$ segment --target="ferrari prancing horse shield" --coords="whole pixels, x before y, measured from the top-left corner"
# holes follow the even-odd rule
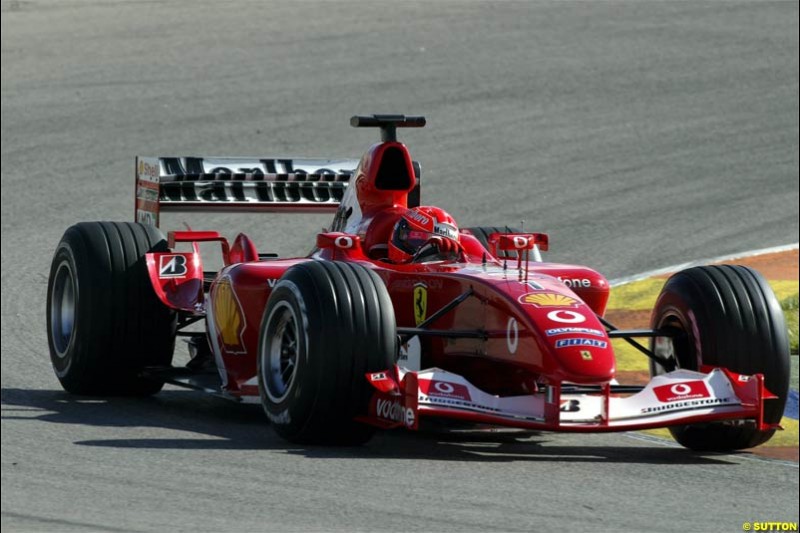
[[[414,286],[413,296],[414,316],[416,325],[418,326],[425,321],[427,313],[427,288],[425,284],[419,283]]]

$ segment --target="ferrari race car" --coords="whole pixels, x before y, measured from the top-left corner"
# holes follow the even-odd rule
[[[648,329],[619,330],[603,318],[610,290],[607,280],[591,268],[542,261],[549,244],[547,234],[492,227],[461,228],[453,237],[461,244],[457,254],[419,253],[406,262],[391,261],[384,251],[400,216],[420,204],[420,167],[397,137],[397,128],[424,127],[425,118],[399,115],[353,116],[352,126],[380,128],[382,141],[370,147],[361,159],[326,159],[139,157],[136,163],[135,222],[84,222],[68,228],[54,253],[48,285],[46,326],[53,369],[65,390],[79,395],[152,395],[169,382],[237,401],[260,403],[278,435],[294,443],[357,444],[366,442],[377,428],[419,429],[433,419],[546,431],[603,432],[668,427],[679,443],[695,450],[733,450],[761,445],[778,429],[788,392],[789,351],[784,317],[775,296],[760,274],[742,266],[704,266],[681,271],[667,281],[655,305]],[[299,213],[335,212],[330,230],[317,234],[314,250],[308,256],[287,259],[259,252],[248,236],[240,233],[231,243],[216,231],[169,231],[165,237],[158,228],[160,213],[179,210]],[[650,360],[651,380],[645,387],[618,383],[612,339],[625,339]],[[219,242],[224,267],[217,271],[204,271],[198,243]],[[185,366],[171,365],[177,336],[187,341],[191,358]]]

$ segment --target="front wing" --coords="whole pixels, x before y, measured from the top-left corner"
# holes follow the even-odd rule
[[[413,372],[397,366],[387,371],[367,374],[367,379],[375,389],[367,415],[359,420],[384,428],[404,426],[410,429],[418,429],[421,418],[436,417],[462,420],[477,423],[531,429],[577,432],[602,432],[635,430],[725,420],[752,420],[761,431],[779,426],[765,423],[763,419],[763,402],[776,397],[764,387],[763,374],[748,376],[734,373],[722,368],[708,368],[706,373],[679,369],[653,378],[645,387],[633,394],[618,394],[610,384],[602,386],[595,392],[578,392],[580,387],[565,383],[542,385],[537,393],[523,396],[501,397],[484,392],[459,375],[436,368]]]

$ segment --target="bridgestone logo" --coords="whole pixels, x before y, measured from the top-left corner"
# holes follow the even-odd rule
[[[186,275],[188,271],[186,262],[188,261],[184,255],[161,255],[159,258],[159,278],[167,278],[182,277]]]
[[[443,397],[433,396],[427,396],[422,393],[419,397],[419,402],[425,404],[436,404],[469,409],[500,413],[501,409],[485,405],[477,404],[469,401],[465,401]]]
[[[392,401],[388,400],[378,399],[377,402],[376,409],[377,415],[381,418],[387,419],[396,422],[402,423],[409,427],[414,425],[415,416],[414,411],[410,408],[404,408],[402,404],[397,400]]]
[[[736,404],[731,398],[708,398],[703,399],[675,402],[665,405],[644,408],[640,411],[644,414],[648,414],[685,409],[690,408],[711,407],[717,405]]]

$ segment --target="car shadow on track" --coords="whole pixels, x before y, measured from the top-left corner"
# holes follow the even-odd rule
[[[526,431],[453,428],[444,426],[417,433],[394,431],[378,433],[368,445],[356,447],[300,446],[286,443],[271,430],[259,406],[249,405],[233,405],[228,401],[190,391],[166,390],[151,398],[99,398],[74,396],[59,390],[34,390],[2,388],[2,419],[4,424],[22,422],[40,422],[111,429],[108,438],[73,441],[73,445],[136,449],[225,450],[261,450],[287,453],[319,459],[416,459],[450,461],[502,462],[520,461],[605,462],[657,464],[735,464],[728,455],[699,454],[680,448],[634,444],[606,445],[607,436],[578,436]],[[114,438],[113,428],[141,428],[141,438]],[[172,436],[175,431],[187,432],[186,436]]]

